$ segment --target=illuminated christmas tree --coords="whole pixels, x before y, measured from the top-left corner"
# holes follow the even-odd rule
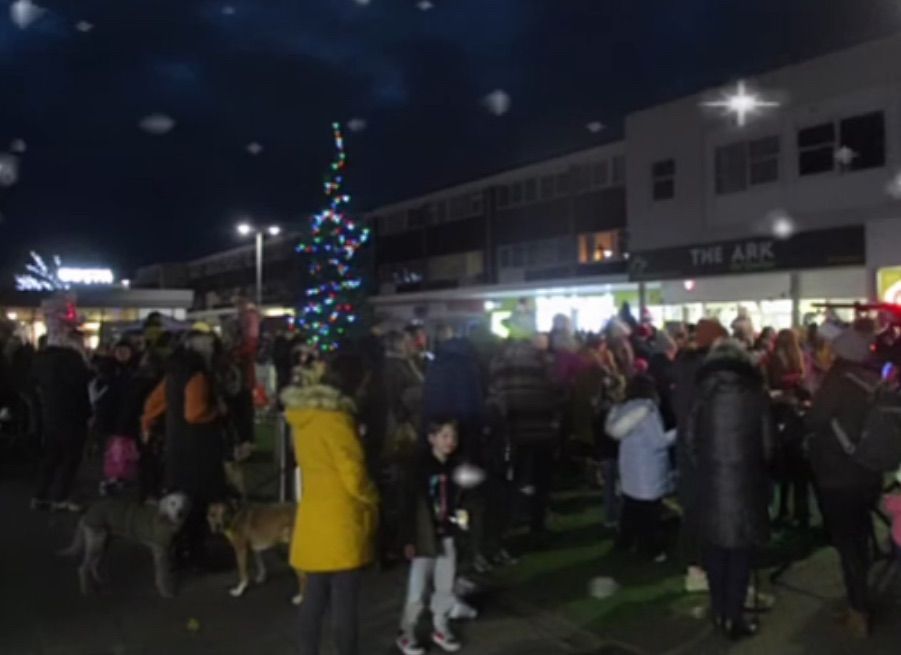
[[[296,249],[307,257],[310,287],[306,291],[297,312],[297,325],[309,344],[322,351],[334,351],[357,321],[356,302],[363,281],[354,257],[370,237],[370,230],[347,216],[344,211],[351,197],[343,192],[344,174],[347,162],[340,125],[334,122],[333,129],[336,154],[324,183],[324,189],[329,205],[311,218],[309,235]]]

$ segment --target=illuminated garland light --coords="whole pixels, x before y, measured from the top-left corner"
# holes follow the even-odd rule
[[[298,327],[306,336],[308,343],[324,351],[331,351],[337,349],[340,339],[357,319],[354,305],[347,296],[361,288],[363,279],[354,274],[353,259],[370,238],[370,230],[347,218],[343,210],[351,201],[350,195],[342,192],[347,159],[340,123],[333,123],[332,128],[336,154],[323,185],[329,206],[311,217],[310,239],[297,245],[296,251],[309,257],[308,270],[314,285],[306,289],[304,301],[300,304],[297,321]]]

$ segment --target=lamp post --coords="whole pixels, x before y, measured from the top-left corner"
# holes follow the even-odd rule
[[[272,225],[264,229],[258,229],[248,222],[242,222],[236,226],[237,233],[243,237],[254,235],[255,239],[255,251],[256,255],[255,259],[256,279],[256,304],[258,308],[262,308],[263,296],[263,243],[264,233],[274,237],[281,233],[281,228],[276,225]]]

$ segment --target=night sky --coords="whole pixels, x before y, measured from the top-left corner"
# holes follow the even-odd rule
[[[36,0],[49,11],[25,31],[14,26],[4,5],[0,18],[0,152],[15,138],[26,141],[18,184],[0,190],[0,268],[17,266],[29,249],[59,253],[73,262],[127,266],[199,255],[237,243],[232,230],[237,216],[248,214],[289,227],[320,206],[322,173],[331,155],[330,121],[363,118],[368,128],[348,135],[348,186],[358,210],[506,168],[618,138],[626,112],[789,62],[901,29],[901,3],[897,0],[431,0],[434,8],[423,12],[414,0]],[[150,135],[137,127],[143,117],[157,113],[173,117],[176,126],[166,135]],[[504,89],[513,101],[507,115],[493,116],[480,102],[493,89]],[[584,126],[601,120],[608,129],[593,135]],[[251,141],[264,146],[256,157],[246,151]],[[94,29],[80,32],[77,22],[88,21]]]

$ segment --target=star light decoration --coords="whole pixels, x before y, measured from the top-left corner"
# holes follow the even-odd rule
[[[61,280],[59,276],[59,270],[62,266],[62,261],[58,255],[54,255],[49,266],[42,257],[32,250],[30,256],[31,261],[25,265],[25,273],[14,275],[17,291],[57,291],[69,289],[69,285]]]
[[[781,106],[779,102],[764,99],[748,90],[745,81],[739,81],[734,91],[723,94],[719,99],[702,103],[703,106],[722,110],[725,114],[734,116],[738,126],[742,128],[747,122],[748,118],[764,109]]]
[[[347,160],[340,123],[335,122],[332,126],[336,154],[324,183],[324,191],[329,203],[327,208],[311,217],[310,238],[297,246],[296,251],[308,257],[308,273],[314,285],[307,289],[298,311],[297,324],[310,345],[322,351],[334,351],[357,318],[352,297],[362,284],[362,279],[355,270],[354,257],[370,238],[370,230],[345,215],[344,210],[351,197],[342,191]]]

